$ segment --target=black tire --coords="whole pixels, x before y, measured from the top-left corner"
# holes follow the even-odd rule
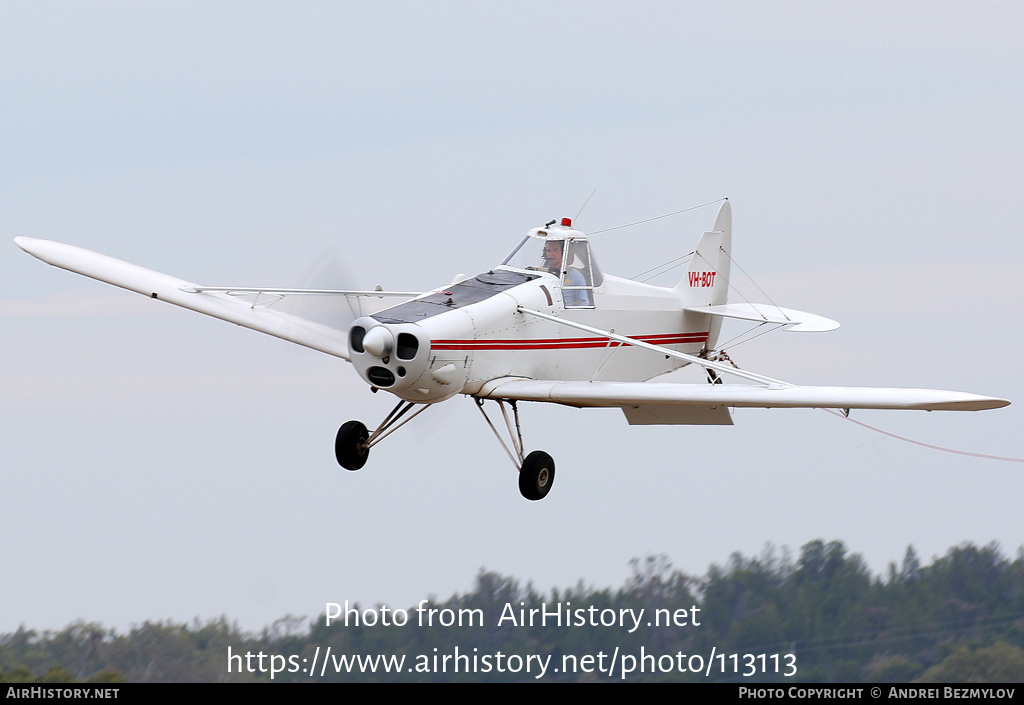
[[[536,501],[544,498],[550,490],[555,476],[555,465],[550,455],[543,451],[534,451],[525,458],[519,474],[519,488],[522,496],[528,500]]]
[[[353,420],[342,425],[337,433],[335,447],[336,458],[340,466],[353,472],[363,467],[367,460],[369,451],[365,444],[369,436],[366,426],[359,421]]]

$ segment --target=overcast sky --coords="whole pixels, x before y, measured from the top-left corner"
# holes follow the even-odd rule
[[[838,319],[844,327],[827,334],[775,333],[728,351],[745,368],[797,383],[946,388],[1010,398],[1014,406],[984,413],[854,412],[854,418],[921,441],[989,454],[1022,457],[1024,390],[1018,363],[1024,308],[1021,178],[1024,114],[1024,6],[1018,3],[586,3],[3,2],[0,8],[0,249],[0,469],[0,630],[59,627],[80,618],[122,628],[142,620],[226,616],[254,630],[288,613],[311,616],[344,599],[406,607],[424,597],[468,590],[481,567],[551,586],[621,586],[631,558],[662,552],[692,575],[770,542],[794,550],[816,538],[844,541],[880,573],[912,543],[925,561],[962,541],[997,542],[1011,556],[1024,541],[1024,466],[956,456],[907,445],[814,410],[737,410],[734,427],[629,427],[620,412],[522,405],[526,446],[553,454],[559,474],[549,498],[532,504],[519,497],[514,469],[468,398],[433,407],[375,449],[357,474],[338,469],[331,449],[337,425],[355,417],[374,427],[392,405],[385,394],[372,395],[345,362],[46,266],[13,246],[18,234],[68,242],[207,285],[302,286],[325,257],[343,262],[337,286],[425,289],[496,264],[529,228],[575,213],[597,188],[578,225],[586,231],[612,227],[728,196],[733,204],[735,258],[775,302]],[[626,277],[691,250],[715,217],[714,207],[593,238],[604,270]],[[752,283],[735,278],[748,299],[764,300]]]

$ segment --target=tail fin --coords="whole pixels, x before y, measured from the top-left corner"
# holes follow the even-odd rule
[[[731,260],[729,255],[731,251],[731,208],[729,202],[725,201],[719,211],[713,230],[704,233],[695,251],[688,271],[675,290],[683,295],[685,308],[726,304]]]
[[[731,207],[729,201],[725,201],[720,208],[713,230],[704,233],[695,251],[688,271],[675,289],[681,295],[684,308],[722,305],[727,304],[731,258]],[[707,344],[708,349],[713,349],[721,326],[721,317],[714,317],[709,320],[709,336]]]

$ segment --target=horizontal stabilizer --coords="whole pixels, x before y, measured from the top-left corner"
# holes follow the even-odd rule
[[[345,359],[349,359],[346,332],[280,311],[271,311],[248,303],[226,293],[217,291],[201,291],[192,283],[85,249],[57,242],[27,237],[17,237],[14,242],[26,252],[51,265],[164,301]]]
[[[765,323],[784,325],[786,331],[803,332],[824,332],[834,330],[840,327],[839,323],[830,319],[810,313],[763,304],[735,303],[721,305],[688,307],[683,310],[695,313]]]
[[[666,405],[777,408],[899,409],[908,410],[950,410],[973,411],[999,408],[1010,404],[1007,400],[962,392],[922,389],[853,387],[779,386],[762,387],[750,385],[629,382],[548,381],[513,378],[486,383],[476,396],[483,398],[551,402],[580,407],[610,407]]]

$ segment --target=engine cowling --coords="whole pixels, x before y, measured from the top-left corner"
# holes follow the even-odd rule
[[[408,323],[386,324],[367,316],[356,320],[350,328],[348,338],[350,357],[359,375],[373,387],[391,392],[409,402],[439,402],[460,392],[466,381],[465,369],[432,360],[430,338],[420,326]]]

